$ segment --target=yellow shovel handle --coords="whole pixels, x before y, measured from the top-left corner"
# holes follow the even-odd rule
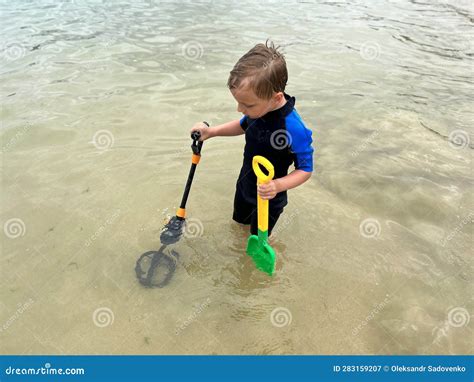
[[[274,176],[274,168],[270,161],[262,156],[254,156],[253,158],[252,165],[254,172],[256,175],[258,179],[260,184],[263,184],[269,182]],[[267,170],[268,174],[269,175],[265,175],[261,169],[259,165],[261,165]]]
[[[257,176],[258,184],[264,184],[268,182],[273,179],[274,175],[274,168],[269,160],[261,156],[254,156],[252,161],[252,165],[254,172]],[[268,232],[269,210],[269,200],[263,200],[258,194],[257,196],[258,225],[258,229],[262,232]],[[260,167],[261,164],[267,171],[268,175],[264,174]]]

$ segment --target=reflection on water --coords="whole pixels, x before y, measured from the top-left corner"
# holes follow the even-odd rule
[[[471,1],[362,1],[239,3],[205,1],[181,3],[170,1],[115,2],[85,1],[0,3],[3,18],[0,49],[2,90],[2,236],[0,336],[2,353],[379,353],[472,353],[472,256],[468,256],[472,235],[472,116],[473,12]],[[298,110],[315,133],[315,174],[310,182],[290,193],[290,203],[278,224],[271,242],[278,256],[277,272],[273,279],[257,272],[244,254],[249,231],[231,222],[233,191],[240,166],[243,138],[216,138],[205,143],[188,204],[188,215],[195,228],[172,248],[180,254],[173,280],[163,289],[145,289],[135,280],[134,266],[139,254],[159,248],[159,232],[167,216],[175,212],[189,168],[190,151],[189,127],[200,119],[216,124],[238,117],[234,102],[225,85],[230,68],[247,49],[271,36],[286,52],[290,76],[287,92],[296,96]]]

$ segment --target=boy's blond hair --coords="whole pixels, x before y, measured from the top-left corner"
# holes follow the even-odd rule
[[[231,72],[227,84],[230,89],[235,89],[239,87],[244,79],[249,80],[250,87],[259,98],[265,99],[269,99],[277,92],[284,92],[288,78],[288,73],[284,56],[279,50],[279,46],[275,47],[274,43],[267,40],[265,44],[259,43],[238,60]]]

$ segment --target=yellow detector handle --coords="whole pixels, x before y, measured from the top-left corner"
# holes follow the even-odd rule
[[[257,184],[264,184],[268,182],[273,179],[274,175],[274,168],[269,160],[261,156],[254,156],[252,162],[252,167],[257,177]],[[269,200],[263,200],[257,193],[257,200],[258,222],[258,229],[263,233],[268,232],[269,210]],[[260,167],[261,164],[267,171],[268,175],[264,174]]]

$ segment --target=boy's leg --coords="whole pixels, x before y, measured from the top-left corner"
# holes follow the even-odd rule
[[[235,194],[234,201],[233,220],[241,224],[249,225],[251,222],[252,216],[257,213],[257,207],[253,205],[248,203],[242,196],[238,189],[237,189]]]
[[[268,236],[270,236],[273,229],[279,217],[283,211],[283,208],[279,209],[269,209],[269,215],[268,232]],[[256,208],[253,214],[252,213],[251,222],[251,234],[256,235],[258,235],[258,215],[257,210]]]

